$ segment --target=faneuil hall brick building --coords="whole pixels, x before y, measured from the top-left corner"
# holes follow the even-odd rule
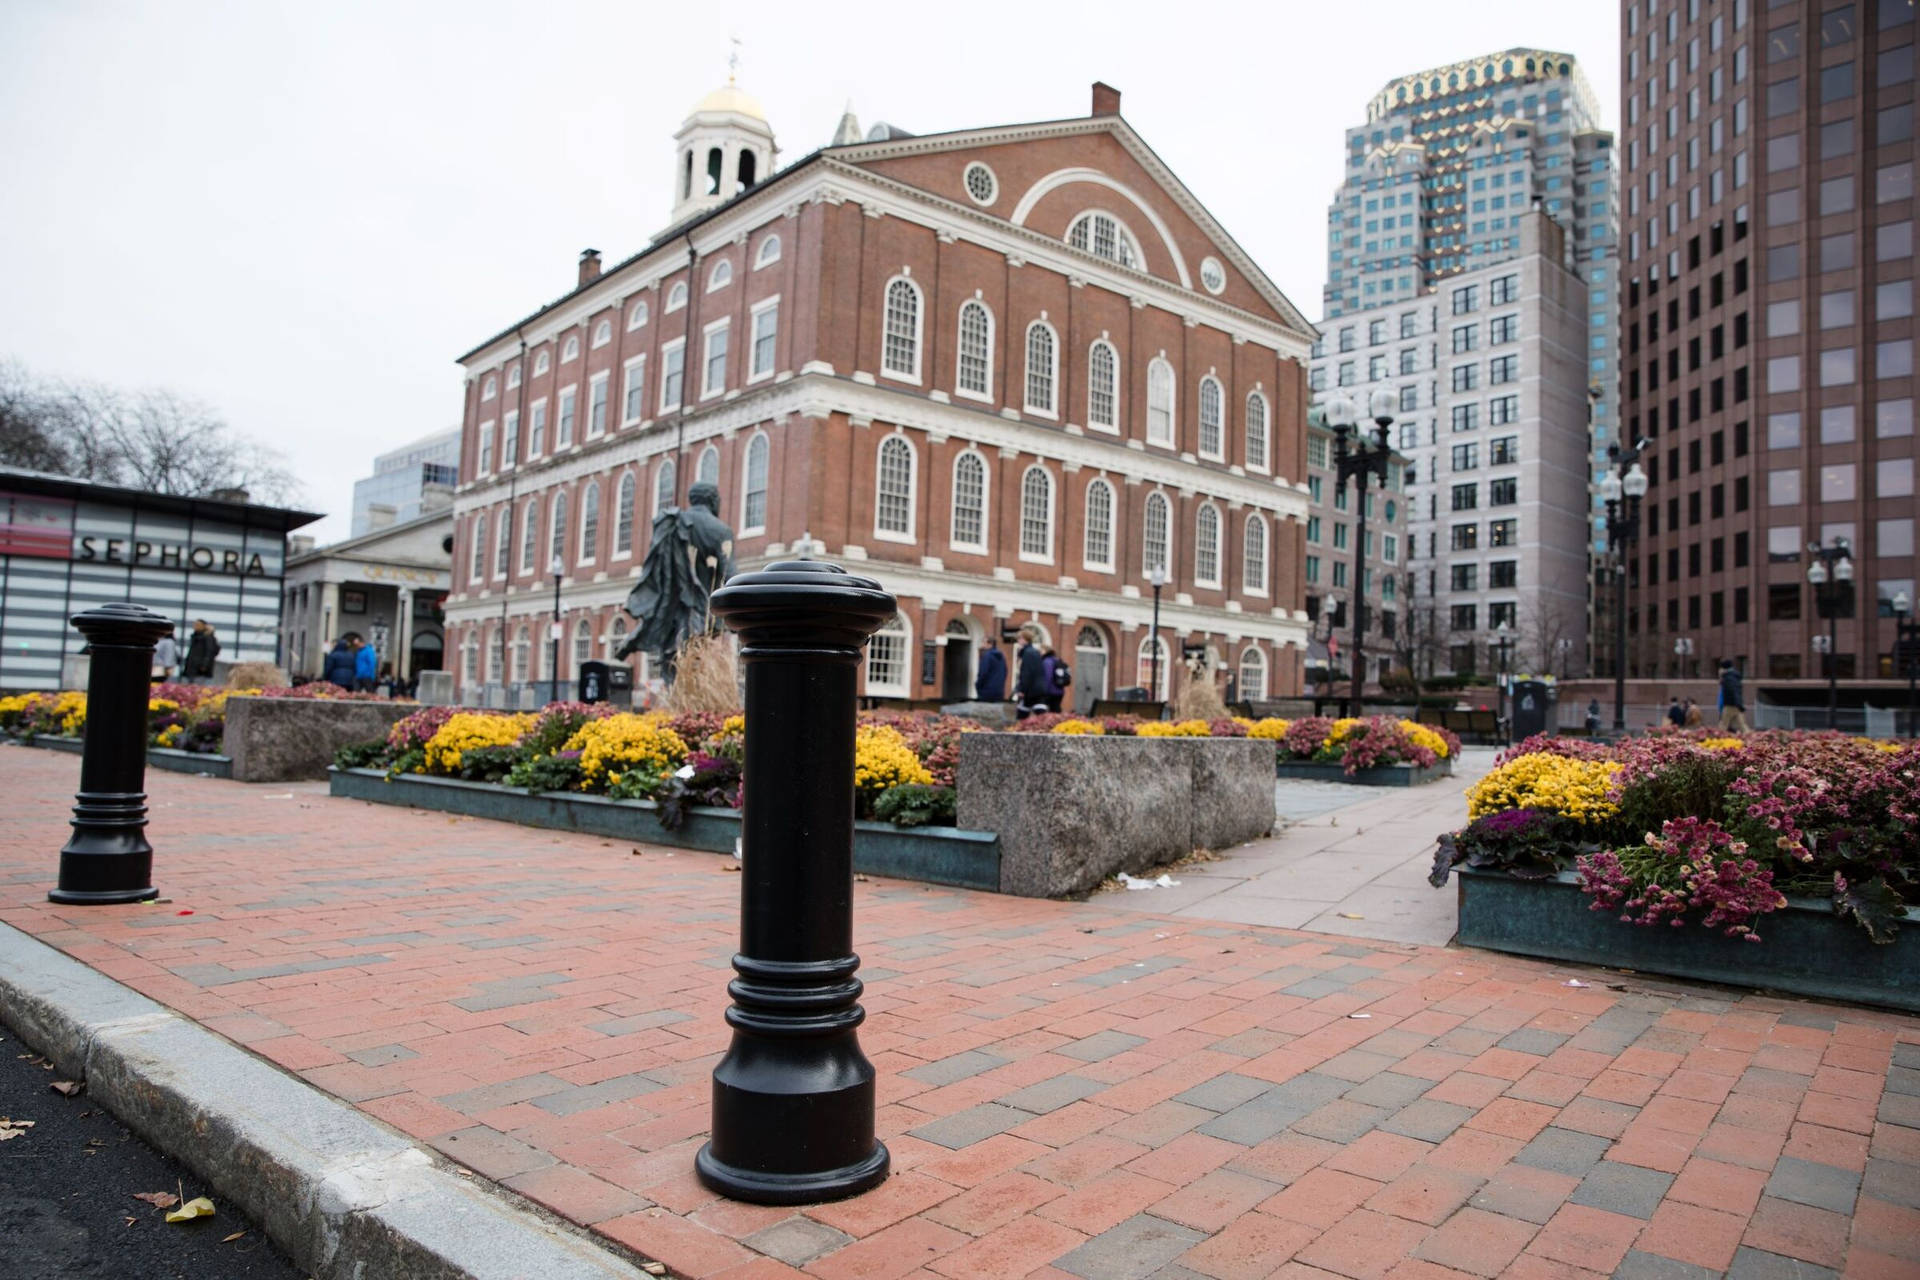
[[[702,479],[717,484],[742,568],[805,553],[873,575],[900,599],[900,617],[871,641],[864,692],[902,700],[964,697],[981,649],[1005,628],[1033,620],[1074,667],[1076,704],[1150,679],[1154,569],[1163,571],[1160,679],[1169,688],[1184,644],[1205,646],[1218,678],[1249,699],[1297,693],[1307,635],[1300,568],[1307,507],[1304,408],[1311,326],[1119,114],[1120,94],[1096,84],[1089,117],[913,137],[881,125],[863,141],[849,115],[832,144],[777,172],[772,131],[755,100],[730,84],[700,102],[676,135],[673,219],[645,250],[605,271],[592,250],[582,256],[576,289],[468,351],[453,591],[445,610],[463,696],[547,681],[555,567],[560,571],[562,682],[587,658],[606,658],[632,624],[621,608],[645,557],[651,518]]]

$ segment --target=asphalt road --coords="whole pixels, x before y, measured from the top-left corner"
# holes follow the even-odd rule
[[[0,1135],[12,1128],[18,1136],[0,1139],[0,1271],[12,1280],[300,1280],[304,1273],[294,1268],[251,1222],[226,1205],[184,1167],[147,1146],[83,1093],[67,1098],[49,1087],[61,1075],[43,1068],[16,1037],[0,1027],[0,1116],[11,1122],[32,1121],[32,1127],[0,1126]],[[164,1210],[135,1198],[136,1193],[163,1192],[189,1199],[205,1194],[217,1205],[214,1217],[167,1225]]]

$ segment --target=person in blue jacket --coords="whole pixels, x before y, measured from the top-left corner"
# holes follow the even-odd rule
[[[373,692],[378,674],[378,656],[374,646],[357,635],[353,636],[355,647],[354,655],[355,664],[353,689],[362,692]]]
[[[350,632],[339,637],[327,654],[323,665],[322,678],[344,690],[351,691],[354,686],[357,661],[354,646],[355,636]]]
[[[981,653],[975,685],[975,695],[977,700],[985,702],[1000,702],[1006,700],[1008,671],[1005,658],[996,645],[988,644]]]

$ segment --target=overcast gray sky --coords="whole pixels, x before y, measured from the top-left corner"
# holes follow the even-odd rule
[[[458,354],[573,285],[577,252],[590,244],[617,261],[666,222],[673,132],[696,99],[726,79],[730,35],[743,40],[739,83],[766,105],[785,162],[824,143],[850,98],[864,126],[883,119],[915,133],[1085,115],[1096,78],[1122,89],[1124,115],[1310,318],[1319,316],[1325,207],[1340,176],[1342,136],[1388,78],[1521,44],[1575,54],[1617,126],[1618,9],[1610,0],[1274,0],[1268,3],[976,3],[920,6],[595,0],[289,3],[284,0],[0,0],[0,354],[50,375],[169,387],[205,400],[291,460],[323,538],[344,536],[351,485],[379,450],[459,421]]]

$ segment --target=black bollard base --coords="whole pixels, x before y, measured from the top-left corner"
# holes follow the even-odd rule
[[[770,1173],[727,1165],[714,1156],[711,1143],[707,1143],[696,1155],[696,1171],[702,1183],[717,1193],[742,1202],[774,1206],[789,1206],[830,1202],[860,1194],[884,1182],[889,1173],[890,1155],[884,1144],[876,1143],[871,1154],[856,1164],[828,1171],[791,1174]]]

